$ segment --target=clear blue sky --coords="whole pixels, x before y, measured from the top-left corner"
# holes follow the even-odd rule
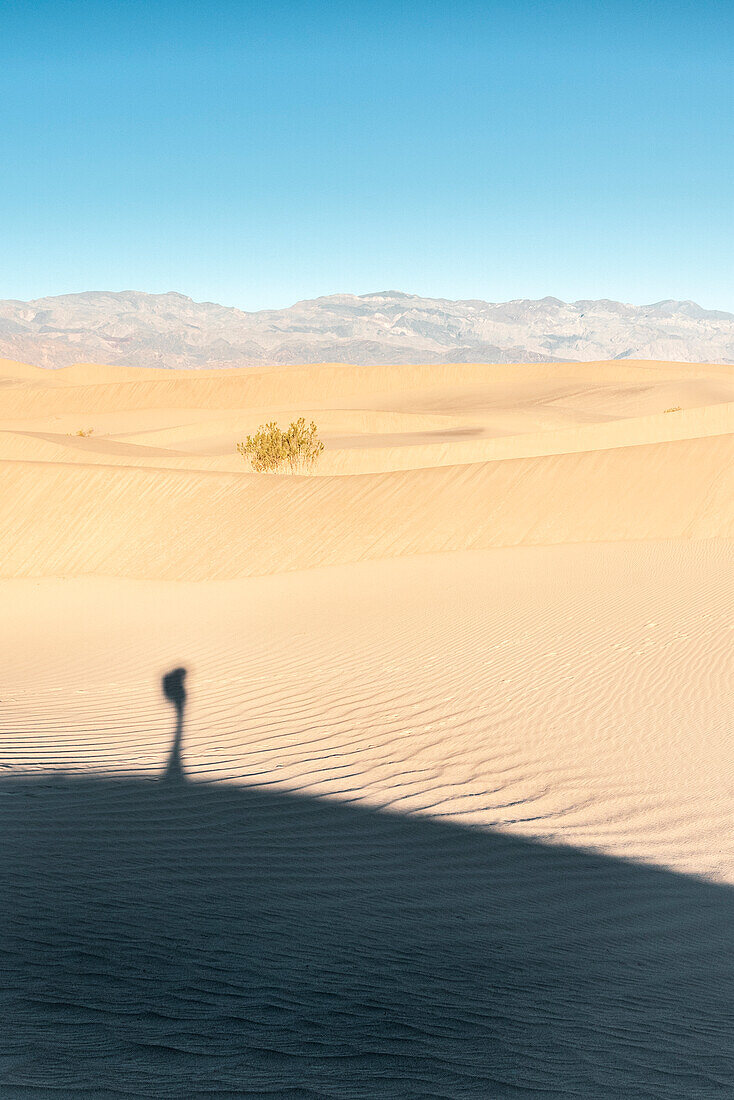
[[[734,310],[734,3],[713,1],[451,2],[228,3],[206,2],[0,2],[0,297],[26,298],[91,289],[178,290],[193,297],[254,310],[340,290],[361,293],[388,288],[450,298],[609,297],[638,303],[689,297],[708,307]]]

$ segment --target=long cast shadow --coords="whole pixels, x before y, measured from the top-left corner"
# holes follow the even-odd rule
[[[176,714],[176,722],[173,741],[163,778],[170,782],[181,782],[185,779],[182,758],[183,727],[186,698],[184,683],[187,671],[184,667],[178,667],[163,676],[161,682],[162,690],[166,699],[173,704]]]
[[[0,1096],[351,1097],[727,1097],[734,1093],[734,890],[686,876],[560,846],[265,789],[206,784],[61,777],[0,782],[0,908],[5,920],[0,945]]]

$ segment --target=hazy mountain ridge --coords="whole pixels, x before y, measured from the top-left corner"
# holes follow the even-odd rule
[[[117,365],[196,368],[337,361],[359,364],[396,363],[579,361],[625,358],[734,363],[734,314],[704,309],[693,302],[668,300],[640,307],[607,300],[566,303],[551,297],[494,304],[478,300],[429,299],[393,291],[361,295],[341,294],[297,302],[287,309],[247,312],[209,302],[199,303],[177,292],[156,295],[132,291],[118,293],[98,291],[26,301],[0,300],[0,356],[56,368],[83,360]]]

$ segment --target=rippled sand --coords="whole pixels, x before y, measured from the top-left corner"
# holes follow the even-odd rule
[[[0,1096],[573,1097],[725,1097],[734,1092],[733,570],[729,395],[699,367],[670,383],[671,365],[653,365],[681,397],[699,395],[667,440],[641,441],[678,414],[649,418],[663,391],[640,387],[638,418],[613,364],[585,390],[565,391],[563,410],[599,427],[599,449],[551,453],[587,427],[549,427],[538,455],[539,419],[559,415],[556,375],[544,402],[522,397],[505,416],[535,421],[510,444],[516,457],[441,464],[423,439],[398,444],[402,468],[274,480],[214,467],[229,458],[133,456],[119,434],[143,416],[150,432],[174,432],[182,411],[169,406],[187,379],[104,382],[92,367],[73,385],[56,381],[56,401],[139,405],[116,413],[118,436],[45,443],[65,450],[36,460],[9,454],[39,438],[30,412],[52,416],[54,389],[28,367],[0,392],[0,483],[13,499],[11,551],[3,560],[0,684],[0,909],[6,918],[0,944]],[[497,396],[490,379],[463,391],[453,376],[415,411],[388,409],[389,416],[464,417]],[[286,537],[299,494],[298,515],[323,523],[307,548]],[[174,689],[164,698],[161,676],[185,666],[179,744]],[[367,461],[369,450],[342,437],[331,461]],[[231,376],[209,391],[231,401]],[[499,446],[502,438],[487,433],[470,446]]]

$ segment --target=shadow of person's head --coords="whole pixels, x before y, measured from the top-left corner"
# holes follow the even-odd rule
[[[186,699],[186,694],[184,683],[187,672],[186,668],[178,667],[169,672],[162,677],[162,689],[165,696],[179,710],[183,709]]]

